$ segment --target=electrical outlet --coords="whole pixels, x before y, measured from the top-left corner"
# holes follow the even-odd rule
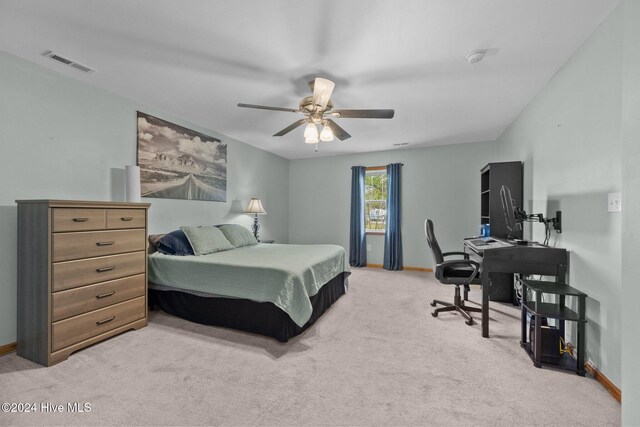
[[[367,244],[367,251],[370,252],[372,250],[372,246],[369,244]]]
[[[621,212],[622,209],[621,204],[621,194],[620,192],[617,192],[613,193],[608,193],[608,212]]]

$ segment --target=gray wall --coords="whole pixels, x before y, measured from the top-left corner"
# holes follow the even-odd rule
[[[634,0],[623,2],[624,20],[624,64],[623,87],[622,136],[622,184],[623,198],[622,227],[622,389],[623,400],[622,409],[622,422],[624,426],[640,425],[640,366],[638,362],[640,355],[640,347],[638,319],[638,301],[640,301],[640,284],[638,278],[638,261],[640,257],[640,222],[637,217],[640,210],[640,124],[640,25],[640,2]]]
[[[290,161],[290,225],[289,234],[291,243],[334,243],[349,248],[350,187],[351,183],[351,166],[379,166],[402,161],[402,228],[404,265],[415,267],[433,267],[433,260],[425,240],[423,229],[424,219],[431,218],[434,222],[439,242],[445,251],[462,250],[461,238],[479,234],[480,168],[496,158],[494,141],[416,149],[410,149]],[[384,236],[367,235],[367,244],[371,246],[371,251],[367,253],[369,263],[382,264]]]
[[[622,183],[620,122],[622,103],[622,50],[623,26],[621,9],[617,8],[603,23],[526,108],[498,140],[498,151],[504,159],[517,158],[524,161],[524,205],[528,213],[542,213],[553,217],[556,210],[561,210],[563,217],[563,231],[556,244],[570,250],[570,284],[588,294],[587,311],[587,356],[603,373],[617,385],[621,384],[621,254],[621,214],[607,212],[607,193],[620,191]],[[540,241],[544,238],[544,226],[533,223],[525,233]]]
[[[136,161],[136,110],[140,110],[219,138],[228,143],[227,203],[147,198],[142,200],[152,204],[149,213],[149,232],[154,233],[170,231],[183,224],[212,224],[229,221],[250,226],[251,218],[241,213],[252,195],[260,196],[268,213],[261,218],[263,239],[272,238],[280,242],[288,242],[288,208],[289,162],[285,159],[260,150],[207,129],[196,126],[172,116],[50,71],[0,51],[0,199],[0,328],[0,345],[16,341],[16,199],[40,199],[123,200],[123,167]]]

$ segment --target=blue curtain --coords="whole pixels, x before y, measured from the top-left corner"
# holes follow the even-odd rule
[[[387,220],[385,234],[385,238],[384,259],[383,268],[389,270],[403,270],[403,258],[401,228],[401,163],[396,163],[387,165],[387,202],[386,206],[387,212]]]
[[[365,192],[365,167],[361,166],[353,166],[352,171],[351,202],[350,231],[349,262],[352,267],[363,267],[367,265],[366,254],[366,240],[364,216]]]

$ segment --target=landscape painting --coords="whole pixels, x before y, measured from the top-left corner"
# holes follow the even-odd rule
[[[138,111],[137,116],[137,162],[140,167],[141,181],[141,196],[146,197],[214,201],[226,201],[227,153],[227,145],[218,139],[183,127]]]

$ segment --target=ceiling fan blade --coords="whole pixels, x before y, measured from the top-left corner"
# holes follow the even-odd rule
[[[335,83],[327,79],[318,77],[314,80],[313,97],[313,104],[317,106],[320,105],[322,109],[326,108],[332,93],[335,86]]]
[[[294,122],[294,123],[275,134],[272,136],[282,136],[286,134],[305,123],[309,120],[305,118],[304,118]]]
[[[265,106],[252,104],[238,103],[237,105],[238,107],[249,108],[259,109],[270,110],[278,111],[295,112],[300,112],[298,111],[300,110],[296,109],[277,107]]]
[[[349,134],[335,122],[334,121],[330,119],[326,119],[327,125],[328,126],[329,126],[333,133],[337,138],[341,140],[345,140],[351,137],[351,135]]]
[[[395,113],[393,109],[369,109],[365,110],[345,109],[341,109],[337,110],[333,110],[331,114],[337,117],[344,118],[368,118],[385,119],[389,119],[393,118]]]

